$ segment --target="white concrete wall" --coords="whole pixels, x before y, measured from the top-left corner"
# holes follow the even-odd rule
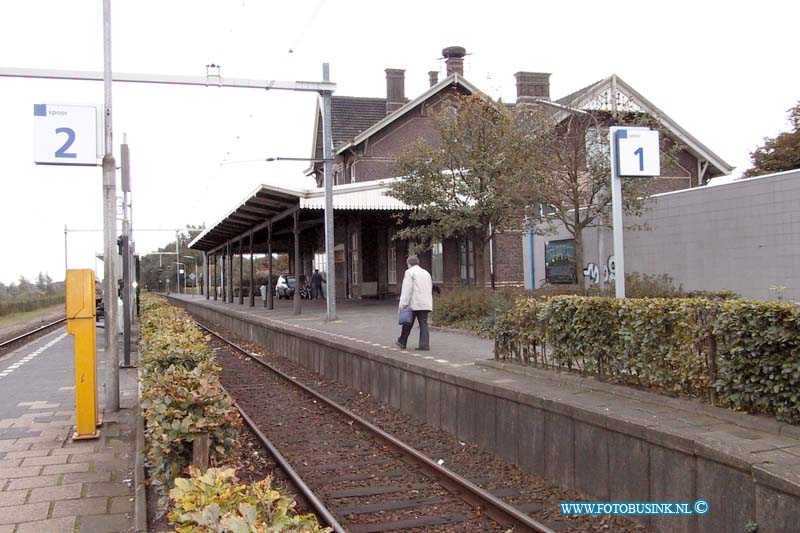
[[[770,286],[784,286],[783,300],[800,301],[800,169],[721,185],[684,190],[653,196],[650,207],[641,218],[625,217],[626,225],[647,224],[649,230],[626,230],[624,238],[627,273],[667,274],[688,290],[733,290],[747,298],[762,299],[775,299],[776,293],[770,290]],[[591,263],[597,264],[601,276],[608,257],[613,255],[613,244],[610,231],[592,228],[584,232],[584,269]],[[537,287],[544,278],[544,246],[546,241],[569,238],[562,227],[557,234],[536,238],[534,253]],[[598,252],[599,239],[603,240],[605,250],[602,259]]]

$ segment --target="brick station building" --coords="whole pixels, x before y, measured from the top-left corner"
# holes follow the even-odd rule
[[[338,298],[383,297],[399,294],[406,258],[413,243],[395,239],[398,214],[409,208],[385,193],[387,183],[398,178],[395,160],[407,145],[423,138],[435,143],[437,135],[429,119],[458,95],[482,94],[479,89],[463,77],[465,49],[457,46],[443,49],[446,68],[445,78],[439,81],[437,72],[429,72],[430,88],[413,99],[405,97],[405,70],[386,68],[386,97],[332,96],[332,123],[334,166],[334,206],[336,285]],[[325,271],[323,216],[323,163],[317,162],[307,172],[316,179],[317,189],[291,189],[262,185],[224,219],[196,238],[190,246],[210,255],[213,266],[224,258],[219,268],[234,269],[231,257],[247,253],[288,252],[291,268],[308,277],[315,268]],[[550,106],[557,115],[567,117],[571,110],[597,111],[621,109],[658,115],[671,137],[682,146],[675,164],[665,166],[664,175],[653,182],[654,193],[699,186],[712,177],[730,173],[732,168],[617,76],[608,77],[555,101],[550,98],[549,73],[517,72],[516,77],[517,101],[513,104],[526,103]],[[449,287],[475,284],[475,256],[473,243],[462,239],[445,239],[419,254],[422,266],[431,272],[436,286]],[[527,236],[522,226],[496,235],[485,257],[487,282],[499,286],[522,286],[525,278],[523,252]],[[322,160],[322,121],[320,109],[316,109],[311,159]],[[293,257],[299,253],[297,268]]]

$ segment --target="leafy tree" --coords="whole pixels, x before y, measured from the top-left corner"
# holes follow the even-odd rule
[[[397,160],[400,173],[406,179],[393,183],[388,193],[413,208],[407,216],[409,224],[398,232],[398,237],[415,241],[418,248],[429,247],[432,242],[450,238],[464,238],[472,241],[475,250],[476,280],[478,286],[484,286],[486,280],[484,261],[487,246],[493,235],[519,222],[519,204],[516,184],[521,179],[527,155],[514,116],[507,108],[475,95],[455,98],[431,119],[438,136],[436,144],[421,139],[406,149]]]
[[[777,137],[764,139],[764,145],[751,152],[752,167],[744,173],[744,177],[752,177],[777,172],[800,168],[800,102],[788,111],[788,119],[792,127],[791,131],[780,133]]]
[[[586,288],[583,273],[583,232],[588,227],[610,225],[611,213],[609,127],[613,125],[660,128],[657,118],[635,112],[618,112],[569,110],[565,113],[554,113],[545,106],[525,105],[520,108],[518,122],[525,131],[526,151],[530,154],[526,160],[529,179],[520,181],[519,194],[526,199],[528,223],[539,225],[559,221],[575,241],[577,273],[579,287]],[[637,178],[623,181],[623,209],[626,214],[639,214],[644,209],[649,179]],[[663,131],[661,135],[661,153],[663,166],[670,166],[679,147]]]
[[[36,285],[37,289],[43,293],[48,293],[52,292],[51,288],[52,284],[52,280],[48,274],[44,274],[40,272],[37,277],[36,281]]]

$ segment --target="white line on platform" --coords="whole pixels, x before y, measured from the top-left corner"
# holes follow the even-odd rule
[[[15,370],[39,355],[64,338],[69,333],[65,332],[48,343],[42,346],[21,360],[5,369],[4,371],[0,372],[0,378],[10,374]]]

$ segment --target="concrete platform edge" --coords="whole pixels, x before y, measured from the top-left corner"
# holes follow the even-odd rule
[[[145,430],[144,417],[141,411],[141,373],[139,373],[139,384],[136,423],[136,448],[134,476],[134,528],[137,533],[148,531],[147,500],[147,491],[144,467],[145,439]]]

